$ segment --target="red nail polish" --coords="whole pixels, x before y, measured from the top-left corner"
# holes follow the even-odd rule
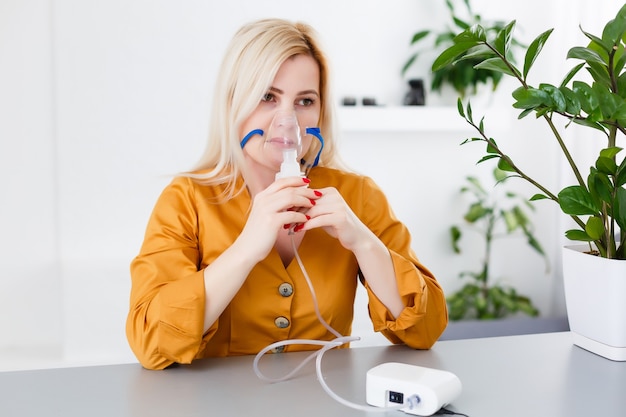
[[[302,178],[302,179],[304,183],[308,184],[310,183],[310,179],[309,179],[305,177]]]
[[[312,218],[308,215],[305,215],[307,220],[310,220]]]
[[[291,224],[284,224],[283,227],[285,229],[289,229],[291,226]]]
[[[314,193],[317,197],[321,197],[323,195],[320,191],[316,190],[315,189]]]
[[[314,205],[316,204],[315,200],[311,199],[310,198],[310,202],[313,206]]]
[[[298,232],[303,229],[304,225],[305,224],[299,224],[295,226],[293,230],[295,231],[293,232]]]

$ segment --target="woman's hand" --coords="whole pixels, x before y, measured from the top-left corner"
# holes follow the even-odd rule
[[[323,228],[329,235],[338,239],[343,247],[353,252],[357,251],[359,246],[365,244],[372,239],[376,237],[373,234],[361,221],[350,208],[336,188],[329,187],[324,189],[316,190],[319,195],[315,206],[309,209],[306,213],[310,218],[307,222],[296,227],[295,231],[308,230],[319,227]]]
[[[316,200],[320,197],[316,192],[308,187],[309,182],[307,178],[291,177],[277,180],[265,189],[257,194],[253,199],[251,211],[243,230],[238,239],[238,244],[245,247],[246,253],[258,261],[264,259],[273,247],[280,231],[289,227],[293,224],[301,224],[309,220],[306,211],[316,204]]]
[[[338,239],[342,246],[355,254],[362,275],[378,298],[386,305],[393,317],[397,318],[405,307],[398,291],[392,260],[389,251],[382,241],[356,216],[338,191],[334,188],[324,188],[316,191],[319,196],[315,205],[305,213],[311,218],[303,224],[296,227],[294,231],[307,230],[319,227],[323,228],[328,234]]]

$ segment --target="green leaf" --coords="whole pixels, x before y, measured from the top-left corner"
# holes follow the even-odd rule
[[[500,156],[496,154],[490,154],[485,156],[483,156],[478,162],[477,160],[477,164],[479,164],[492,159],[496,158],[500,158]]]
[[[622,230],[626,230],[626,189],[622,187],[617,189],[615,202],[614,206],[613,215],[615,220]]]
[[[577,185],[578,186],[569,186],[560,191],[558,195],[560,208],[565,214],[572,215],[594,215],[599,212],[599,209],[594,202],[590,193],[582,187]]]
[[[418,57],[418,54],[416,53],[411,56],[410,57],[404,65],[401,71],[402,75],[405,75],[409,68],[411,67]]]
[[[623,148],[617,147],[608,147],[610,148],[605,148],[601,150],[600,151],[600,156],[608,158],[615,158],[616,155],[623,150]]]
[[[619,108],[624,100],[617,95],[612,93],[596,84],[595,83],[593,89],[596,94],[598,98],[599,106],[603,115],[605,119],[612,119],[614,114],[616,114]]]
[[[526,52],[524,63],[523,79],[526,80],[528,73],[542,49],[547,40],[554,29],[550,29],[542,34],[535,38],[528,48]]]
[[[579,81],[573,81],[573,90],[578,98],[581,105],[583,111],[590,116],[599,105],[598,100],[591,86],[583,82]]]
[[[459,97],[457,100],[457,110],[461,117],[465,118],[465,115],[463,103],[461,98]]]
[[[623,49],[615,56],[619,55],[619,59],[616,60],[616,63],[614,69],[615,74],[621,74],[618,80],[618,91],[622,92],[621,93],[622,98],[623,96],[624,91],[623,84],[623,78],[626,74],[626,73],[621,73],[624,68],[626,64],[626,54],[624,50]]]
[[[533,109],[539,106],[549,106],[552,101],[548,93],[542,90],[529,87],[530,88],[518,87],[512,94],[513,98],[517,100],[513,105],[514,108],[525,109]]]
[[[482,186],[479,180],[475,177],[470,176],[466,178],[467,180],[474,188],[476,190],[482,195],[486,195],[487,194],[485,190]]]
[[[456,36],[455,35],[454,42],[457,43],[464,43],[468,42],[478,44],[486,42],[486,33],[484,28],[480,24],[476,24],[465,30]]]
[[[460,60],[484,60],[482,59],[497,57],[496,53],[486,45],[481,44],[468,50],[466,54],[461,57],[460,56]]]
[[[566,86],[573,77],[577,74],[580,69],[584,67],[585,63],[580,63],[570,70],[563,80],[560,85],[561,87]]]
[[[512,39],[512,34],[514,30],[516,22],[517,21],[513,20],[501,30],[497,34],[494,44],[496,50],[503,56],[507,56],[509,52]]]
[[[595,166],[597,170],[607,175],[614,175],[617,170],[617,165],[613,159],[609,157],[601,156],[596,160]]]
[[[518,120],[523,118],[527,116],[528,114],[532,113],[534,109],[530,108],[528,109],[526,109],[523,111],[518,115]]]
[[[504,171],[511,172],[516,172],[515,170],[509,163],[506,159],[502,158],[499,159],[497,166],[498,168]]]
[[[611,46],[606,43],[600,38],[592,34],[585,31],[581,29],[581,31],[586,37],[590,39],[592,43],[591,45],[596,45],[601,48],[601,50],[608,54],[611,50]]]
[[[475,69],[480,69],[499,72],[509,75],[514,76],[514,72],[498,57],[486,59],[480,63],[474,66]]]
[[[573,229],[565,232],[565,235],[568,239],[576,241],[592,241],[595,240],[588,236],[586,232],[581,230]]]
[[[620,165],[617,170],[618,174],[614,181],[616,187],[620,187],[626,184],[626,159],[625,157]]]
[[[604,133],[606,132],[604,127],[600,124],[596,122],[586,119],[574,119],[574,123],[584,126],[590,127],[598,130]]]
[[[588,220],[585,227],[585,231],[588,236],[593,240],[598,240],[603,236],[604,232],[604,225],[601,219],[595,216],[591,216]]]
[[[598,63],[604,65],[608,65],[602,58],[598,53],[591,49],[577,46],[570,49],[567,54],[567,58],[580,59],[584,60],[588,63],[594,63],[592,62]]]
[[[550,199],[549,197],[543,194],[539,194],[539,193],[534,195],[528,200],[532,201],[536,201],[546,199]]]
[[[422,39],[428,36],[431,32],[430,30],[424,30],[414,34],[411,40],[410,44],[413,45],[418,42]]]
[[[490,154],[495,154],[499,155],[498,151],[497,144],[493,138],[489,138],[489,139],[487,142],[486,152]]]
[[[606,174],[596,169],[591,169],[588,179],[588,184],[591,195],[595,202],[597,207],[601,206],[602,202],[612,205],[613,187],[609,178]]]
[[[528,244],[538,253],[544,256],[545,258],[545,254],[544,250],[540,244],[533,235],[529,233],[525,233],[527,237],[528,241]]]
[[[483,206],[481,203],[477,202],[472,204],[467,212],[464,217],[465,220],[470,223],[474,223],[484,217],[491,213],[491,210]]]
[[[552,103],[549,107],[554,110],[561,112],[565,112],[567,107],[565,98],[561,92],[558,88],[552,85],[548,84],[540,84],[539,88],[550,96]]]
[[[435,60],[432,65],[432,71],[437,71],[449,65],[458,59],[462,55],[471,48],[479,44],[474,41],[472,42],[464,42],[456,43],[447,49],[442,52]]]
[[[611,79],[609,75],[607,67],[604,66],[595,62],[587,63],[588,65],[587,70],[592,76],[596,84],[598,84],[608,90],[611,85]]]
[[[615,45],[619,44],[621,38],[624,34],[625,29],[624,26],[624,20],[619,18],[619,14],[616,19],[610,20],[606,25],[603,30],[602,39],[604,45],[610,49]]]
[[[558,88],[565,101],[565,107],[566,105],[565,111],[572,116],[579,115],[581,110],[581,105],[576,94],[570,89],[564,86]]]
[[[454,252],[458,254],[462,252],[458,244],[459,241],[462,235],[462,233],[458,226],[452,226],[450,229],[451,244],[454,251]]]
[[[622,126],[626,125],[626,102],[623,102],[623,103],[619,105],[615,112],[613,113],[611,118],[617,121]]]
[[[458,27],[463,30],[465,30],[469,28],[470,26],[468,23],[462,20],[455,16],[453,16],[453,21],[457,27]]]
[[[499,170],[497,167],[493,170],[494,179],[495,178],[497,182],[502,182],[508,178],[509,176],[507,172]]]

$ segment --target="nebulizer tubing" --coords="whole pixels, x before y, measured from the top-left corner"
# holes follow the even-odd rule
[[[420,402],[419,398],[415,395],[407,396],[406,400],[403,404],[394,406],[378,407],[354,403],[341,397],[332,390],[325,381],[322,370],[322,358],[325,352],[349,342],[361,340],[358,336],[343,336],[325,321],[320,312],[315,290],[297,250],[294,238],[293,239],[294,232],[290,230],[291,242],[295,257],[302,272],[311,294],[313,301],[314,309],[318,319],[323,326],[337,338],[329,341],[306,339],[291,339],[270,344],[260,351],[255,357],[253,363],[254,373],[262,380],[273,383],[288,380],[298,372],[309,362],[314,358],[316,359],[316,373],[320,384],[329,396],[338,402],[348,407],[359,410],[373,412],[386,412],[392,410],[399,410],[407,408],[412,409]],[[321,345],[323,347],[309,354],[300,364],[287,374],[277,378],[272,378],[268,377],[261,372],[258,366],[260,359],[269,351],[275,348],[293,344]]]

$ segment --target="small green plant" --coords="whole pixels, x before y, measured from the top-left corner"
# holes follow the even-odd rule
[[[486,154],[479,162],[495,159],[501,169],[532,184],[540,191],[531,200],[547,199],[556,202],[563,213],[571,218],[577,228],[566,231],[566,237],[571,240],[589,242],[590,251],[604,258],[626,260],[626,158],[618,156],[623,149],[617,145],[618,137],[623,140],[626,133],[626,5],[622,5],[615,18],[607,22],[600,36],[581,31],[590,42],[585,46],[575,46],[568,51],[567,58],[583,61],[568,71],[558,86],[543,81],[534,87],[528,82],[528,75],[553,30],[549,29],[536,37],[526,50],[523,69],[518,69],[509,58],[512,36],[516,22],[512,21],[492,39],[488,37],[486,29],[476,24],[454,37],[453,45],[442,53],[433,64],[434,71],[465,59],[469,51],[482,51],[474,56],[481,62],[474,67],[496,70],[517,80],[520,86],[511,93],[515,101],[513,107],[521,110],[520,119],[534,112],[537,119],[544,120],[576,179],[576,184],[565,187],[557,193],[550,190],[522,170],[496,141],[485,132],[484,119],[475,122],[470,103],[465,108],[460,98],[458,102],[459,113],[479,134],[463,143],[477,142],[485,144]],[[603,139],[596,152],[596,161],[586,178],[581,174],[581,169],[574,160],[563,135],[563,129],[571,126],[586,129]],[[574,79],[582,68],[586,69],[592,83]],[[565,127],[557,127],[557,119],[563,117]],[[540,146],[536,151],[543,152]]]
[[[473,51],[467,51],[463,59],[457,61],[453,64],[444,66],[432,72],[431,87],[432,91],[441,92],[443,85],[450,85],[462,97],[475,94],[479,84],[487,84],[491,81],[493,91],[497,88],[503,74],[488,68],[474,68],[481,61],[472,57]],[[411,39],[410,46],[416,46],[429,37],[434,36],[434,42],[433,49],[440,50],[452,45],[457,32],[465,30],[477,24],[482,25],[488,35],[494,35],[504,28],[504,24],[498,21],[488,22],[483,20],[481,16],[473,11],[469,0],[463,0],[465,7],[464,13],[459,13],[455,8],[455,0],[444,0],[449,11],[451,23],[444,31],[423,30],[416,32]],[[410,67],[411,68],[420,55],[420,51],[416,51],[411,55],[402,68],[402,73],[404,77]],[[517,45],[517,41],[513,39],[512,44]],[[513,60],[513,56],[508,57]]]
[[[497,183],[492,193],[487,192],[478,179],[471,177],[466,178],[468,185],[461,188],[461,193],[470,193],[473,199],[464,216],[465,223],[463,227],[455,225],[450,228],[452,249],[457,253],[461,253],[460,242],[463,230],[469,230],[478,233],[484,240],[484,255],[480,269],[476,271],[462,271],[458,276],[463,279],[469,277],[469,281],[459,290],[448,297],[449,316],[451,320],[473,319],[493,319],[505,317],[519,312],[535,317],[540,313],[528,297],[520,294],[513,287],[500,284],[491,276],[491,264],[493,244],[495,240],[507,237],[524,236],[531,248],[545,258],[545,252],[533,234],[532,222],[527,214],[528,210],[534,210],[532,204],[525,198],[511,191],[505,191],[500,195],[495,193],[506,179],[506,173],[496,168],[493,173]]]

